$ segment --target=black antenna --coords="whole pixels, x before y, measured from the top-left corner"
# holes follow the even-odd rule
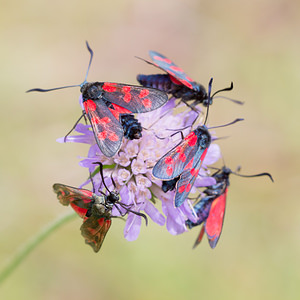
[[[214,93],[211,97],[212,98],[217,94],[224,91],[229,91],[233,89],[233,83],[232,81],[230,86],[231,87],[229,87],[222,89],[219,90]]]
[[[86,45],[88,50],[90,54],[90,59],[88,67],[85,78],[83,82],[80,86],[83,86],[86,82],[90,67],[92,62],[93,56],[93,52],[89,45],[87,41],[86,40]]]
[[[95,188],[92,176],[92,174],[89,170],[89,177],[93,187],[93,193],[95,193]]]
[[[244,120],[243,118],[238,118],[233,121],[229,123],[223,125],[211,127],[208,129],[213,129],[217,128],[224,127],[231,125]]]
[[[237,173],[241,168],[241,166],[238,166],[236,172],[234,172],[229,169],[227,169],[231,172],[229,173],[242,177],[253,177],[268,176],[273,183],[274,181],[272,175],[270,173],[266,172],[261,173],[252,175],[245,175]],[[222,169],[213,167],[207,167],[211,169],[217,170],[218,171],[214,174],[212,176],[219,173]],[[223,168],[226,167],[225,163]]]
[[[231,173],[241,177],[257,177],[264,176],[268,176],[273,183],[274,181],[272,177],[271,174],[266,172],[253,175],[245,175],[239,174],[235,172],[231,172]]]
[[[226,100],[228,100],[240,105],[242,105],[245,103],[242,101],[238,101],[240,100],[233,99],[229,97],[223,96],[215,96],[217,97],[213,97],[215,98],[213,99],[222,98]]]
[[[107,186],[106,186],[104,178],[103,169],[103,164],[100,162],[95,162],[92,164],[98,164],[100,168],[99,173],[100,171],[101,178],[104,186],[109,193],[111,193]],[[102,193],[104,193],[100,190],[100,186],[98,191]]]
[[[93,52],[89,45],[87,41],[86,40],[86,45],[88,50],[90,54],[90,59],[88,67],[84,81],[81,84],[73,85],[66,86],[54,88],[48,89],[35,88],[33,89],[27,90],[26,93],[31,92],[47,92],[62,89],[74,87],[81,87],[88,81],[86,81],[89,71],[93,57]]]
[[[206,115],[205,120],[203,124],[204,125],[206,124],[208,117],[209,108],[211,99],[212,99],[211,95],[211,91],[212,87],[213,78],[211,78],[208,85],[208,102]]]

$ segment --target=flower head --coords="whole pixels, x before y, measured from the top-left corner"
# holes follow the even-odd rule
[[[102,189],[103,185],[99,174],[95,174],[96,162],[100,162],[105,165],[104,174],[104,179],[107,186],[110,190],[117,189],[121,197],[121,202],[131,207],[130,208],[124,230],[124,235],[126,239],[131,241],[136,239],[139,235],[141,223],[141,216],[133,213],[130,211],[141,212],[147,214],[154,222],[161,226],[166,225],[167,230],[174,235],[182,233],[187,230],[185,223],[186,219],[194,220],[195,218],[188,199],[179,207],[174,207],[174,191],[164,193],[161,188],[163,182],[157,179],[152,176],[152,168],[161,157],[181,141],[181,134],[172,135],[183,128],[184,136],[188,134],[197,115],[194,111],[186,110],[180,113],[174,114],[174,110],[179,106],[175,104],[175,99],[171,98],[167,104],[157,110],[143,114],[138,114],[138,120],[144,128],[141,139],[131,140],[123,139],[122,146],[116,155],[110,158],[103,155],[95,142],[93,133],[89,125],[78,124],[75,129],[80,135],[68,136],[66,139],[62,138],[57,140],[60,142],[76,142],[89,144],[90,146],[87,157],[82,159],[79,164],[83,167],[88,168],[90,173],[93,174],[93,181],[96,187]],[[212,144],[209,148],[201,169],[193,187],[191,193],[196,192],[198,187],[213,185],[215,182],[214,178],[208,176],[207,166],[217,161],[220,156],[220,150],[217,144]],[[116,217],[121,214],[115,207],[112,212]],[[157,207],[161,203],[162,214]],[[88,184],[87,180],[83,185]]]

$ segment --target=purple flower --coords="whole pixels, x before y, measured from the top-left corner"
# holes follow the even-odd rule
[[[66,137],[66,142],[76,142],[89,144],[90,146],[87,157],[83,158],[79,164],[83,167],[88,168],[91,173],[96,169],[94,162],[102,162],[106,167],[104,171],[105,182],[110,190],[117,189],[120,194],[121,202],[130,206],[130,211],[140,212],[146,214],[156,223],[161,226],[166,225],[167,230],[173,235],[180,234],[186,231],[185,221],[188,219],[196,221],[196,218],[193,212],[192,205],[188,199],[178,209],[174,205],[174,192],[164,193],[161,188],[162,181],[152,177],[152,169],[156,162],[169,150],[181,141],[181,134],[170,135],[184,128],[183,132],[185,136],[191,131],[190,127],[198,115],[193,111],[187,109],[185,104],[175,105],[175,98],[171,98],[168,103],[161,108],[148,113],[138,115],[138,119],[144,128],[143,133],[141,138],[137,140],[128,140],[124,138],[122,145],[118,153],[113,157],[109,158],[103,155],[95,142],[93,133],[89,125],[78,124],[74,130],[80,134]],[[201,169],[193,187],[191,193],[198,192],[197,187],[208,186],[215,183],[215,179],[209,176],[209,172],[207,166],[216,162],[220,157],[220,150],[218,144],[212,144],[209,148]],[[142,222],[142,217],[129,211],[124,230],[124,237],[130,241],[137,239]],[[104,188],[101,182],[100,174],[96,174],[93,178],[96,187]],[[117,217],[121,213],[114,207],[111,213]],[[174,114],[174,110],[178,109],[184,112]],[[161,205],[162,214],[156,207]],[[64,138],[59,138],[58,142],[64,142]],[[121,208],[122,213],[126,212],[125,208]],[[114,180],[116,187],[112,184]],[[88,184],[89,180],[83,184]]]

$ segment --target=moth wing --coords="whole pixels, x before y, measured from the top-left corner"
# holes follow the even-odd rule
[[[209,242],[211,248],[215,248],[217,244],[220,237],[222,231],[225,213],[226,204],[227,192],[227,187],[222,195],[221,195],[212,202],[211,208],[207,219],[205,223],[205,229]]]
[[[181,83],[191,89],[197,89],[198,84],[191,78],[179,67],[169,59],[163,55],[157,52],[153,51],[149,51],[149,54],[151,58],[155,65],[163,70],[176,79]]]
[[[196,240],[193,246],[194,249],[201,241],[205,232],[205,229],[203,225]]]
[[[80,229],[81,229],[81,233],[82,235],[85,239],[86,244],[90,245],[96,253],[97,252],[99,251],[103,243],[105,237],[111,225],[111,219],[106,217],[100,217],[99,219],[99,216],[92,215],[92,216],[84,220],[84,221]]]
[[[153,168],[152,174],[158,179],[167,180],[173,179],[181,174],[184,170],[191,162],[196,154],[198,150],[197,136],[195,134],[193,138],[197,140],[191,143],[191,139],[187,138],[193,133],[192,131],[189,135],[176,146],[168,152],[162,157],[160,158]]]
[[[74,210],[80,217],[84,218],[90,206],[90,203],[93,199],[93,194],[91,191],[84,189],[80,189],[73,187],[57,183],[53,185],[53,189],[56,194],[58,199],[61,204],[67,206],[67,205],[71,205]]]
[[[101,99],[97,100],[86,100],[84,103],[85,110],[88,117],[90,121],[94,134],[97,143],[101,151],[105,156],[110,157],[114,156],[117,152],[121,146],[122,140],[124,134],[123,129],[120,123],[114,116],[105,104]]]
[[[192,188],[197,177],[202,164],[207,152],[207,148],[199,148],[195,156],[184,169],[178,181],[176,186],[175,203],[175,207],[177,207],[181,206],[190,193],[191,188]]]
[[[126,113],[143,113],[155,110],[163,105],[168,101],[168,97],[166,93],[157,89],[139,86],[116,83],[102,82],[103,96],[102,94],[103,99],[122,107],[129,111]]]

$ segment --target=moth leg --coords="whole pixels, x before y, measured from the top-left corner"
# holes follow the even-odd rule
[[[67,138],[75,128],[82,118],[83,117],[84,117],[86,121],[85,113],[84,110],[82,114],[80,117],[76,122],[75,124],[70,131],[66,134],[64,138],[64,141],[65,143]]]

